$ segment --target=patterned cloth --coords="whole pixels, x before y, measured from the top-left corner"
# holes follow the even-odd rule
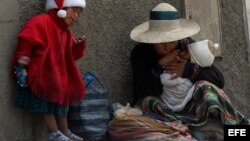
[[[171,122],[162,122],[151,118],[146,116],[130,116],[125,119],[121,119],[115,118],[109,123],[109,133],[112,140],[117,141],[169,141],[196,141],[187,131],[188,128],[179,121]]]
[[[218,113],[215,115],[220,116],[221,123],[224,125],[231,125],[246,124],[250,124],[245,117],[233,107],[229,99],[225,94],[223,90],[212,84],[206,81],[199,81],[195,83],[195,87],[192,99],[188,103],[183,111],[179,112],[173,112],[167,105],[163,103],[161,99],[154,97],[146,97],[142,104],[142,110],[145,112],[153,112],[157,114],[170,120],[170,121],[181,120],[185,124],[191,126],[200,126],[205,124],[210,113]]]

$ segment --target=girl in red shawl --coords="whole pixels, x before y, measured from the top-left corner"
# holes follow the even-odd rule
[[[50,133],[48,141],[83,141],[83,139],[71,133],[68,128],[67,119],[68,105],[74,102],[78,102],[83,98],[85,89],[81,74],[75,63],[75,61],[83,56],[86,47],[85,43],[86,39],[85,36],[76,39],[68,29],[71,26],[76,22],[82,10],[86,5],[85,0],[46,0],[46,7],[47,13],[35,16],[31,18],[18,34],[18,42],[17,47],[14,53],[13,63],[13,67],[16,71],[18,83],[17,92],[15,100],[15,105],[19,107],[24,108],[32,112],[37,112],[42,113],[46,125]]]

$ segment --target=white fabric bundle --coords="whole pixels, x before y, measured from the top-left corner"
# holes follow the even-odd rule
[[[191,98],[193,93],[194,87],[192,83],[189,79],[179,77],[171,80],[172,75],[164,72],[160,76],[161,82],[163,86],[163,92],[161,96],[161,97],[166,104],[174,111],[179,111],[183,110],[185,106]]]

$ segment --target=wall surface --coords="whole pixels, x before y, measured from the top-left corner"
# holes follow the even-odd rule
[[[174,5],[178,8],[179,6],[178,2],[171,0],[156,0],[152,1],[144,0],[135,0],[137,1],[129,0],[92,0],[88,1],[86,9],[84,9],[81,20],[79,21],[79,25],[73,28],[77,35],[85,34],[88,38],[88,47],[86,56],[78,63],[83,73],[86,70],[92,70],[98,73],[103,79],[108,86],[109,93],[109,97],[112,102],[120,102],[124,103],[131,101],[132,93],[132,87],[131,89],[132,79],[131,68],[129,59],[131,50],[135,44],[129,37],[130,32],[134,27],[143,22],[148,20],[149,16],[149,11],[160,2],[169,2]],[[125,102],[124,99],[130,100]]]
[[[87,70],[91,70],[97,73],[101,77],[108,87],[109,91],[108,95],[111,102],[119,102],[124,104],[132,101],[132,79],[131,68],[129,60],[131,50],[135,44],[129,37],[130,31],[137,25],[148,20],[149,13],[150,9],[160,2],[168,2],[172,4],[183,13],[183,3],[175,0],[97,0],[87,0],[87,6],[84,10],[77,25],[72,28],[73,33],[79,36],[84,34],[88,37],[86,56],[77,62],[82,72]],[[42,141],[47,140],[47,132],[41,120],[41,115],[35,115],[21,110],[14,107],[13,100],[15,93],[15,86],[10,76],[10,64],[11,55],[14,50],[16,42],[16,35],[24,23],[32,16],[38,13],[44,12],[43,0],[1,0],[0,7],[0,67],[0,136],[0,141]],[[228,94],[236,108],[245,114],[249,114],[249,106],[247,102],[250,98],[250,92],[248,89],[250,81],[249,77],[249,62],[247,58],[247,49],[246,40],[244,32],[242,5],[242,1],[228,0],[220,0],[223,41],[224,47],[221,58],[217,58],[216,64],[223,73],[226,81],[225,92]]]
[[[226,83],[225,90],[226,94],[229,96],[232,102],[236,108],[249,117],[250,117],[250,105],[247,103],[250,99],[250,93],[249,89],[250,85],[250,76],[249,72],[250,72],[248,56],[247,38],[245,34],[243,9],[243,4],[242,0],[237,1],[233,0],[221,0],[220,3],[221,10],[222,32],[222,39],[223,45],[222,56],[218,61],[217,65],[224,75],[225,79],[225,85]]]
[[[248,0],[242,0],[243,2],[244,7],[243,8],[244,15],[245,27],[245,33],[247,42],[248,50],[248,61],[250,58],[250,53],[249,55],[250,51],[250,1]]]
[[[9,73],[10,67],[9,69],[10,58],[14,48],[16,41],[15,37],[18,31],[20,25],[19,14],[20,6],[17,0],[1,0],[0,9],[0,37],[1,35],[0,42],[0,67],[1,65],[0,74],[0,127],[1,125],[0,134],[0,140],[3,141],[17,141],[15,140],[32,141],[32,121],[29,113],[21,111],[21,110],[14,108],[13,103],[14,87],[14,83],[10,80]]]

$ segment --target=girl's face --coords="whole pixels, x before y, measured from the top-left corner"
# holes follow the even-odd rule
[[[66,24],[68,27],[73,25],[73,24],[77,22],[78,16],[79,18],[81,11],[82,13],[82,8],[78,7],[69,7],[65,10],[67,11],[67,16],[63,19]]]
[[[161,57],[162,57],[173,51],[177,48],[178,42],[179,41],[172,41],[174,42],[160,43],[154,44],[154,49],[157,54]]]

